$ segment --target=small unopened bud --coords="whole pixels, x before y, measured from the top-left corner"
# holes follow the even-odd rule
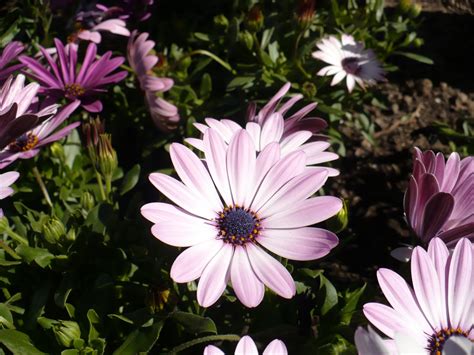
[[[65,226],[64,225],[60,220],[55,217],[53,217],[43,225],[43,233],[45,238],[48,242],[52,244],[56,244],[58,242],[65,236],[66,232]]]
[[[422,10],[422,6],[419,4],[413,4],[409,12],[409,16],[413,18],[415,18],[419,16]]]
[[[99,117],[94,118],[96,119],[91,119],[87,122],[82,125],[83,132],[85,140],[85,145],[87,149],[90,158],[94,166],[97,168],[98,163],[97,148],[99,141],[100,134],[104,134],[104,125],[101,121]]]
[[[305,82],[302,87],[302,91],[305,96],[309,98],[313,98],[316,94],[317,92],[317,88],[315,84],[311,82]]]
[[[72,242],[76,240],[76,233],[74,229],[70,229],[67,233],[66,235],[66,239],[70,242]]]
[[[338,212],[339,213],[327,221],[327,225],[330,230],[335,233],[338,233],[342,231],[347,227],[349,219],[348,216],[348,209],[345,201],[343,199],[343,208]]]
[[[0,209],[0,233],[2,233],[7,229],[9,229],[9,223],[7,217],[4,216],[3,211],[4,210]]]
[[[296,17],[298,25],[301,30],[305,30],[308,29],[312,22],[315,14],[315,0],[299,0],[296,13]]]
[[[102,175],[106,178],[112,178],[113,174],[116,169],[118,165],[118,161],[116,151],[113,149],[111,141],[111,134],[102,134],[99,136],[98,149],[98,161],[99,169]]]
[[[66,158],[63,146],[59,143],[55,142],[50,147],[51,152],[53,157],[61,161],[65,161]]]
[[[146,303],[152,313],[158,312],[163,310],[165,306],[168,302],[171,294],[169,289],[167,289],[151,288],[149,292],[146,299]]]
[[[250,50],[253,46],[253,38],[250,32],[245,30],[243,31],[242,31],[238,34],[238,38],[239,42],[240,42],[246,46],[246,48]]]
[[[404,13],[408,13],[410,10],[412,6],[413,2],[413,0],[400,0],[399,5],[399,9]]]
[[[76,322],[72,321],[61,321],[61,319],[58,323],[53,326],[53,331],[55,335],[57,342],[61,345],[68,348],[72,346],[74,340],[80,339],[81,335],[80,327]]]
[[[81,196],[80,202],[83,209],[87,211],[91,210],[95,205],[95,200],[93,195],[88,191],[84,191]]]
[[[222,14],[219,14],[213,18],[214,24],[221,29],[227,29],[229,25],[229,21],[228,21],[227,17]]]
[[[246,16],[244,22],[246,26],[250,32],[257,32],[262,28],[264,20],[264,17],[262,12],[258,4],[255,4],[249,11]]]

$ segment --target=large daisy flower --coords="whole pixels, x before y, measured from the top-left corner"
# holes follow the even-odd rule
[[[256,344],[250,336],[243,336],[238,343],[234,353],[234,355],[259,355],[258,350]],[[280,339],[275,339],[267,345],[263,352],[263,355],[288,355],[287,349],[284,343]],[[215,346],[209,344],[204,350],[203,355],[224,355],[224,352]]]
[[[330,86],[336,85],[345,78],[349,93],[354,89],[355,83],[359,84],[361,87],[365,87],[364,83],[373,84],[377,81],[384,80],[384,71],[381,66],[374,53],[371,49],[365,49],[363,44],[355,41],[353,37],[344,33],[339,41],[334,35],[321,40],[317,45],[319,50],[312,53],[313,57],[321,60],[331,65],[322,68],[316,75],[325,76],[335,75]]]
[[[414,354],[441,354],[447,341],[452,338],[463,338],[474,342],[474,333],[473,326],[474,322],[473,301],[474,277],[473,245],[468,239],[464,238],[457,243],[451,255],[443,241],[438,238],[433,238],[430,243],[427,252],[421,247],[416,247],[413,252],[411,262],[411,274],[413,285],[413,290],[399,274],[387,269],[380,269],[377,274],[379,284],[391,307],[378,303],[369,303],[364,305],[364,314],[375,327],[392,339],[405,337],[405,344],[396,343],[399,348],[409,349]]]
[[[295,95],[282,105],[278,106],[282,98],[288,91],[291,85],[287,82],[268,103],[258,113],[255,105],[250,105],[247,115],[247,123],[245,128],[251,137],[257,151],[260,152],[270,144],[276,142],[280,144],[282,157],[294,151],[304,151],[307,157],[307,165],[319,164],[337,159],[339,155],[326,151],[330,147],[330,143],[320,138],[319,132],[327,126],[326,122],[320,118],[306,116],[316,107],[316,103],[309,104],[285,119],[284,117],[297,101],[301,99],[303,95]],[[205,124],[195,123],[196,128],[203,133],[210,127],[220,134],[227,145],[234,133],[243,128],[235,122],[227,119],[217,120],[213,118],[205,118]],[[185,141],[198,149],[203,150],[203,139],[189,138]],[[327,168],[331,176],[338,175],[338,170]]]
[[[150,175],[150,180],[155,187],[178,206],[165,203],[151,203],[142,207],[142,214],[155,224],[152,228],[153,235],[163,242],[178,247],[190,247],[178,256],[171,269],[171,278],[179,284],[199,279],[196,298],[201,306],[208,307],[217,301],[230,281],[239,300],[248,307],[256,307],[263,299],[265,285],[284,298],[292,298],[295,293],[295,284],[288,270],[266,251],[272,252],[282,257],[297,260],[313,260],[325,255],[338,244],[337,236],[326,230],[309,226],[327,219],[336,214],[342,207],[341,199],[330,196],[309,197],[323,186],[328,176],[328,171],[306,168],[306,154],[301,151],[292,152],[282,158],[279,143],[270,144],[257,156],[254,143],[249,133],[242,129],[235,133],[227,146],[218,132],[211,128],[204,132],[203,146],[206,165],[187,147],[176,143],[171,145],[170,152],[173,165],[182,182],[164,174],[154,173]]]

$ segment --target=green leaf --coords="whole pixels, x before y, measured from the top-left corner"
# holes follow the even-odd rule
[[[366,287],[366,284],[352,292],[347,289],[345,296],[346,299],[345,304],[341,311],[341,323],[344,325],[349,325],[351,321],[353,315],[357,308],[358,303],[360,298],[364,292]]]
[[[174,320],[185,328],[185,330],[192,334],[209,333],[217,334],[217,330],[215,324],[212,319],[194,314],[185,312],[178,311],[178,312],[173,313],[172,318]]]
[[[207,73],[204,73],[202,76],[199,92],[201,98],[205,99],[209,97],[212,91],[212,80],[211,76]]]
[[[0,325],[2,325],[10,329],[14,329],[15,328],[13,322],[13,317],[10,310],[6,304],[2,303],[0,303]]]
[[[151,327],[137,329],[128,335],[126,339],[122,345],[117,349],[113,353],[113,355],[134,355],[140,352],[146,352],[150,351],[155,343],[158,339],[162,328],[164,323],[165,322],[161,321],[157,323],[154,323]]]
[[[134,188],[137,183],[139,179],[141,169],[139,164],[136,164],[128,171],[123,180],[120,189],[120,194],[123,195],[127,192]]]
[[[22,354],[34,355],[45,354],[36,348],[32,343],[29,337],[25,334],[16,330],[7,329],[3,330],[0,330],[0,343],[6,347],[15,355],[24,355]]]
[[[322,315],[324,315],[330,311],[338,302],[338,298],[336,289],[335,288],[332,284],[326,277],[321,274],[320,276],[321,284],[320,289],[324,287],[326,295],[325,294],[325,299],[322,307],[321,310]]]
[[[89,309],[87,313],[87,317],[89,321],[89,332],[88,339],[89,343],[93,340],[98,339],[99,337],[99,333],[96,329],[94,325],[100,323],[100,318],[97,313],[94,309]]]
[[[46,249],[40,248],[36,248],[24,245],[19,245],[15,250],[17,254],[21,256],[27,263],[32,263],[30,262],[35,261],[40,267],[44,268],[49,265],[51,261],[56,257]]]
[[[434,63],[435,62],[431,59],[421,55],[409,52],[406,52],[396,51],[392,54],[397,54],[425,64],[433,65]]]

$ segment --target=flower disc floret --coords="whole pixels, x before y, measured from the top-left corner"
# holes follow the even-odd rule
[[[16,152],[23,152],[28,151],[32,149],[38,144],[39,138],[34,134],[30,132],[22,135],[9,145],[9,149]]]
[[[261,222],[257,214],[249,209],[245,209],[238,206],[233,206],[231,207],[227,207],[221,212],[216,220],[218,231],[218,239],[222,239],[224,242],[236,245],[243,245],[249,242],[253,242],[260,232],[261,228]]]
[[[449,338],[454,337],[464,337],[469,339],[469,332],[465,331],[458,327],[459,328],[445,328],[438,331],[432,335],[428,341],[428,345],[426,349],[427,349],[430,355],[441,355],[444,345]]]

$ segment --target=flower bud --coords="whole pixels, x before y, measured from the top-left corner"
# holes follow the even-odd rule
[[[413,18],[415,18],[419,16],[422,10],[422,6],[419,4],[413,4],[409,12],[409,16]]]
[[[61,161],[65,161],[66,159],[65,153],[62,144],[55,142],[50,147],[51,152],[53,157]]]
[[[64,321],[60,320],[58,323],[53,326],[53,331],[55,336],[58,343],[63,346],[68,348],[72,346],[74,340],[81,338],[81,333],[79,325],[73,321]]]
[[[249,11],[246,15],[244,22],[245,25],[250,32],[257,32],[263,27],[264,17],[262,12],[258,4],[255,4]]]
[[[61,240],[66,233],[66,230],[64,225],[60,220],[55,217],[51,217],[43,226],[43,233],[45,238],[49,243],[54,244],[55,244]]]
[[[147,305],[152,313],[158,312],[163,310],[165,306],[168,302],[170,297],[170,291],[169,289],[157,288],[151,288],[147,296],[146,301],[145,301]]]
[[[304,30],[308,29],[312,22],[315,14],[315,0],[299,0],[296,13],[296,18],[298,25],[301,30]]]
[[[111,142],[111,134],[99,134],[98,149],[98,161],[99,169],[102,175],[106,178],[111,179],[118,165],[118,161],[116,152],[113,148]]]
[[[219,14],[213,18],[214,23],[218,28],[223,29],[227,29],[229,25],[229,21],[228,21],[227,17],[222,14]]]
[[[81,206],[84,210],[89,211],[95,206],[95,200],[93,195],[88,191],[84,191],[81,196],[80,200]]]
[[[342,231],[347,227],[349,219],[348,216],[348,210],[346,202],[343,199],[343,208],[338,212],[339,213],[327,221],[327,225],[329,229],[335,233],[338,233]]]
[[[70,242],[71,242],[75,241],[76,237],[76,233],[74,229],[70,229],[67,233],[66,235],[66,239]]]
[[[104,124],[100,120],[98,116],[94,119],[90,119],[89,122],[83,124],[82,127],[85,140],[85,144],[88,151],[89,156],[92,162],[96,169],[98,168],[98,163],[97,148],[99,141],[99,136],[105,132],[105,128]]]
[[[314,83],[310,82],[305,82],[302,87],[302,92],[305,96],[309,98],[313,98],[316,94],[317,92],[317,88]]]
[[[245,31],[240,32],[238,35],[238,39],[242,44],[246,46],[246,48],[250,50],[253,46],[253,38],[250,32],[245,30]]]
[[[0,209],[0,233],[2,233],[7,229],[9,229],[9,223],[7,217],[4,216],[2,209]]]

